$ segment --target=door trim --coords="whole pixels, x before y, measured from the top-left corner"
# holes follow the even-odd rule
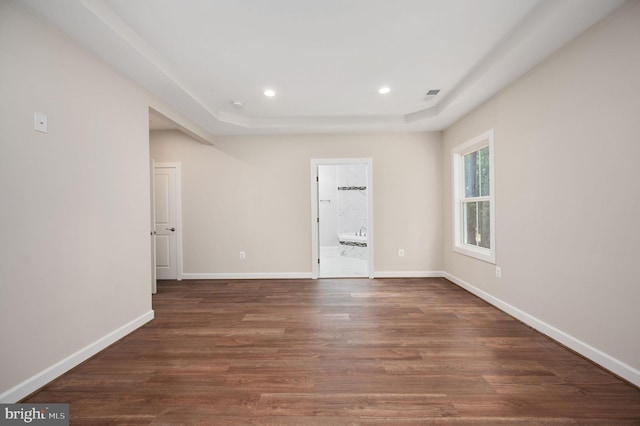
[[[157,294],[157,284],[156,261],[156,247],[155,214],[155,160],[150,158],[150,193],[151,191],[150,200],[150,234],[151,256],[151,294]]]
[[[181,190],[182,186],[181,181],[181,162],[155,162],[154,174],[156,169],[163,168],[174,168],[176,172],[176,230],[175,234],[176,240],[176,279],[181,282],[183,274],[182,234],[182,194]]]
[[[319,276],[318,260],[319,258],[319,232],[318,225],[319,211],[318,188],[317,182],[318,172],[318,166],[323,165],[347,165],[362,164],[367,166],[367,188],[368,216],[367,220],[368,248],[368,277],[374,279],[374,235],[373,182],[373,163],[372,158],[330,158],[328,159],[311,159],[310,175],[311,195],[311,219],[312,241],[312,278],[316,280]]]

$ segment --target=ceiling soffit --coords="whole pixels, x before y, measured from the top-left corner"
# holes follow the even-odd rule
[[[440,94],[421,103],[405,104],[377,111],[343,107],[338,114],[331,114],[329,109],[306,112],[306,107],[298,107],[295,114],[285,109],[278,114],[271,114],[249,108],[236,109],[231,104],[233,94],[218,99],[203,86],[202,79],[191,78],[182,66],[180,57],[166,57],[143,28],[135,23],[123,7],[137,2],[128,2],[97,0],[57,0],[44,3],[38,0],[20,0],[40,15],[177,110],[213,134],[297,133],[371,131],[419,131],[442,130],[526,72],[623,3],[623,0],[545,0],[534,2],[530,1],[525,14],[490,45],[471,63],[451,69],[458,76],[445,87],[428,87],[425,82],[421,95],[429,89],[441,89]],[[350,100],[359,94],[346,92],[343,99],[333,101],[338,105],[349,105]],[[295,96],[305,97],[300,87]],[[286,0],[278,0],[275,4],[283,3],[292,4]],[[261,87],[251,87],[257,94]],[[260,67],[258,61],[251,66]],[[290,65],[295,66],[295,56]]]

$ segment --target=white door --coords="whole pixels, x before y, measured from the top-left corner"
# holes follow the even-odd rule
[[[156,246],[156,271],[157,279],[178,279],[178,228],[179,224],[178,217],[178,202],[177,167],[173,166],[165,166],[159,163],[155,166],[154,181],[154,191]]]

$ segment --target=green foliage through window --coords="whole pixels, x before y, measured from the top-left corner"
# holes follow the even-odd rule
[[[462,200],[464,240],[465,244],[486,248],[490,248],[490,205],[489,201],[482,198],[490,196],[490,173],[489,146],[484,147],[464,155],[464,199]]]
[[[466,198],[475,197],[490,196],[489,148],[488,146],[465,155],[464,159],[465,193]]]

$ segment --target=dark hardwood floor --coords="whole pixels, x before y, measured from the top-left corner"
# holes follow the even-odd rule
[[[70,402],[71,425],[128,424],[238,424],[333,425],[364,424],[539,425],[640,424],[640,391],[444,279],[315,280],[206,281],[160,282],[153,301],[156,319],[39,391],[23,402]]]

